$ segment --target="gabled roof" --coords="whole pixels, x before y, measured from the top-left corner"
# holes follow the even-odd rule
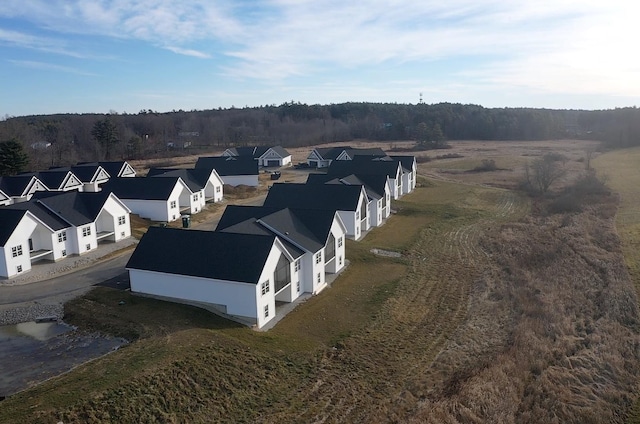
[[[179,184],[185,184],[180,177],[153,178],[137,177],[122,177],[110,179],[102,188],[102,192],[113,192],[118,198],[123,199],[158,200],[168,200],[176,185]]]
[[[395,179],[399,168],[401,168],[399,161],[395,160],[372,160],[372,158],[364,156],[356,156],[353,160],[337,161],[332,161],[328,169],[327,174],[336,177],[342,177],[353,174],[360,175],[388,175],[390,178]]]
[[[415,156],[397,156],[393,155],[395,156],[389,156],[390,158],[395,160],[399,160],[401,164],[404,169],[410,172],[412,172],[414,164],[415,166],[416,164],[416,160]]]
[[[71,171],[81,182],[86,183],[91,183],[99,179],[101,175],[103,179],[108,179],[111,177],[104,168],[99,165],[94,166],[82,166],[60,167],[52,167],[48,169],[51,171]]]
[[[324,174],[318,174],[310,173],[307,177],[306,184],[324,184],[331,180],[335,179],[337,177]]]
[[[19,210],[4,208],[0,208],[0,246],[4,246],[15,230],[17,226],[23,218],[27,211],[25,210]]]
[[[150,227],[139,243],[126,266],[127,268],[206,278],[257,284],[276,239],[274,235],[262,235],[163,228],[159,227]]]
[[[324,160],[330,160],[328,159],[334,160],[342,153],[346,150],[352,150],[351,146],[346,146],[342,147],[337,147],[319,148],[315,148],[314,151],[318,156]]]
[[[221,156],[217,157],[199,157],[194,168],[215,169],[220,176],[247,175],[258,175],[259,173],[258,162],[251,157],[236,157]]]
[[[345,153],[352,159],[357,156],[376,157],[383,157],[387,154],[380,148],[347,148],[349,149],[344,149]]]
[[[28,211],[30,212],[53,230],[56,231],[68,228],[73,225],[56,214],[40,202],[34,201],[29,201],[27,202],[22,202],[7,206],[8,209],[23,211]]]
[[[211,175],[215,170],[211,170],[203,168],[182,169],[162,168],[151,168],[147,174],[147,177],[156,177],[160,176],[175,177],[180,177],[193,192],[204,189],[208,182]]]
[[[108,174],[112,177],[121,177],[128,170],[132,171],[135,175],[135,170],[128,162],[124,161],[102,161],[98,162],[80,162],[75,166],[100,166],[106,170]]]
[[[28,175],[35,176],[48,188],[52,190],[62,190],[68,185],[80,187],[82,183],[80,179],[70,170],[59,170],[50,170],[37,172],[25,173],[19,175]]]
[[[40,203],[64,220],[75,226],[80,226],[94,222],[98,217],[111,193],[105,190],[98,192],[79,192],[75,191],[63,192],[43,192],[35,194],[31,201]]]
[[[264,206],[284,208],[291,208],[302,209],[355,211],[359,205],[359,199],[363,189],[362,186],[334,185],[328,184],[310,184],[276,183],[271,186],[264,202]]]
[[[387,185],[388,177],[386,174],[372,175],[356,174],[352,174],[342,177],[337,177],[332,175],[322,174],[309,174],[307,179],[306,184],[335,184],[358,185],[363,185],[368,196],[373,199],[381,199],[385,192],[385,186]]]
[[[12,176],[6,176],[0,177],[0,189],[9,196],[16,197],[24,196],[27,192],[31,185],[34,180],[38,180],[36,176],[24,174]]]
[[[238,157],[250,157],[256,159],[263,155],[269,148],[268,146],[243,146],[241,147],[236,147],[227,149],[227,151],[230,155]]]
[[[277,145],[279,146],[273,146],[269,148],[261,155],[259,156],[263,156],[270,150],[271,150],[278,154],[281,158],[287,157],[292,155],[285,149],[281,146]]]
[[[336,212],[331,210],[319,210],[280,208],[252,206],[245,206],[229,205],[225,210],[215,231],[256,233],[262,231],[266,228],[286,241],[293,243],[297,247],[312,252],[316,252],[325,246]],[[256,230],[255,226],[263,226],[263,230]]]

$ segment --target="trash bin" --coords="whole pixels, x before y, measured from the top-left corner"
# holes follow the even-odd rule
[[[190,226],[190,215],[183,215],[181,216],[182,220],[182,227],[185,228],[189,228]]]

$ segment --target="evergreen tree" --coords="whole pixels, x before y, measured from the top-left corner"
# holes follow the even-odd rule
[[[95,140],[99,143],[103,150],[106,161],[111,159],[112,146],[119,142],[119,139],[116,125],[111,120],[108,116],[103,120],[97,121],[94,125],[91,134]]]
[[[15,139],[11,139],[11,140],[0,142],[0,176],[15,175],[20,172],[25,171],[29,163],[29,159],[27,155],[24,151],[21,143]]]

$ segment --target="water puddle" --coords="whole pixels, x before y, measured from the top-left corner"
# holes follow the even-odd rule
[[[104,355],[127,343],[125,339],[107,337],[94,333],[83,332],[61,322],[27,322],[14,325],[0,326],[0,398],[10,395],[65,372],[88,361]]]

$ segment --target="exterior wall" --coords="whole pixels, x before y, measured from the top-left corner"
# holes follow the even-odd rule
[[[170,201],[166,200],[153,200],[131,199],[120,199],[131,211],[133,213],[145,218],[155,221],[166,222],[170,222],[180,218],[180,214],[177,201],[176,202],[176,207],[172,209],[170,207]]]
[[[400,180],[392,179],[390,177],[391,191],[391,195],[394,200],[396,200],[400,198],[402,194],[401,189],[402,184],[401,183],[401,178]]]
[[[97,248],[96,227],[95,222],[77,227],[72,227],[67,233],[67,238],[71,237],[73,238],[72,247],[73,252],[67,252],[70,253],[74,253],[80,255],[84,254]],[[86,235],[83,235],[83,228],[89,227],[90,234]]]
[[[12,204],[12,200],[10,196],[8,196],[4,193],[0,191],[0,206],[7,206],[11,204]]]
[[[74,247],[72,247],[78,243],[74,243],[73,238],[69,236],[74,233],[75,229],[71,227],[67,228],[56,231],[51,235],[52,243],[52,247],[54,260],[58,260],[63,259],[67,256],[71,254],[75,253]],[[58,235],[61,234],[61,241],[59,241]]]
[[[274,275],[280,255],[284,254],[284,250],[279,247],[279,242],[275,242],[268,256],[259,279],[256,285],[256,305],[257,325],[259,329],[265,324],[275,317],[276,312],[275,303],[275,282]],[[261,284],[269,280],[269,291],[263,295],[261,289]],[[289,288],[284,290],[291,290],[291,285],[296,284],[291,273],[291,282]],[[265,307],[268,307],[269,315],[265,317]],[[290,266],[294,265],[292,260]]]
[[[335,219],[331,227],[331,232],[334,236],[336,245],[335,248],[335,258],[330,262],[325,264],[325,272],[332,273],[336,273],[340,271],[344,267],[345,259],[345,254],[346,234],[343,229]]]
[[[193,214],[200,212],[205,207],[206,201],[204,194],[204,189],[196,192],[192,193],[188,191],[183,192],[183,197],[185,197],[185,193],[189,193],[189,201],[190,213]]]
[[[28,238],[37,227],[37,222],[27,216],[25,216],[19,223],[14,231],[2,248],[2,254],[0,260],[0,275],[4,277],[9,278],[19,274],[25,273],[31,269],[31,262],[29,252]],[[11,248],[20,246],[22,253],[18,257],[13,257]],[[22,270],[18,271],[19,266]]]
[[[129,269],[131,289],[134,292],[187,300],[226,306],[226,314],[235,315],[257,319],[256,312],[256,284],[250,283],[243,283],[171,274]]]
[[[360,221],[355,219],[355,212],[351,211],[336,211],[342,220],[346,228],[346,236],[355,240],[359,240],[361,237],[360,226],[356,223]]]
[[[40,224],[39,223],[28,238],[31,242],[31,246],[33,247],[33,251],[44,250],[51,250],[52,252],[41,259],[54,260],[62,259],[62,248],[59,248],[57,241],[57,235],[54,240],[54,236],[58,233],[52,233],[50,229]]]
[[[302,294],[303,290],[301,279],[301,269],[297,271],[295,269],[295,264],[296,260],[300,260],[301,267],[302,265],[302,256],[295,259],[290,263],[290,269],[291,283],[289,287],[285,289],[281,290],[281,292],[276,295],[275,300],[285,302],[292,302]],[[298,290],[298,286],[301,288]]]
[[[222,180],[225,184],[233,186],[244,185],[257,187],[259,185],[258,180],[258,174],[254,175],[235,175],[221,176]]]
[[[223,200],[223,193],[224,189],[223,186],[224,184],[222,179],[218,175],[214,170],[210,176],[205,187],[205,200],[212,200],[215,202],[219,202]]]
[[[383,219],[382,214],[383,216],[382,207],[382,199],[374,199],[369,202],[370,210],[369,209],[370,224],[373,228],[382,225]]]
[[[97,182],[90,182],[88,183],[83,183],[83,184],[79,191],[86,192],[96,192],[101,191]]]
[[[97,232],[108,231],[114,231],[114,236],[110,238],[110,239],[116,242],[131,236],[131,232],[129,212],[113,198],[109,197],[105,203],[101,212],[96,220],[96,228]],[[125,220],[124,224],[119,224],[119,217],[122,217],[123,215]]]

